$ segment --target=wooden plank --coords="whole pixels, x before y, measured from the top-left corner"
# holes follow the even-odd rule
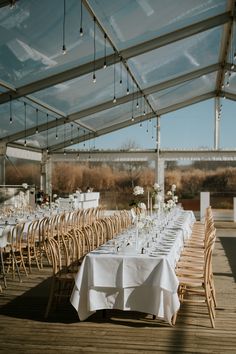
[[[14,353],[57,353],[140,353],[158,352],[165,353],[235,353],[236,343],[236,287],[235,282],[236,274],[235,263],[230,252],[230,242],[234,245],[236,241],[236,228],[231,225],[229,234],[229,225],[219,224],[218,236],[215,248],[213,270],[214,268],[218,306],[216,310],[216,328],[212,330],[205,306],[184,306],[179,313],[176,326],[172,327],[160,320],[153,320],[151,316],[134,312],[108,311],[105,320],[99,312],[92,316],[86,321],[80,322],[76,313],[70,303],[59,305],[49,316],[46,322],[43,317],[46,306],[50,283],[51,269],[45,266],[41,272],[34,268],[32,274],[23,278],[23,282],[19,283],[18,279],[13,280],[9,278],[7,287],[0,296],[0,352],[5,354]]]

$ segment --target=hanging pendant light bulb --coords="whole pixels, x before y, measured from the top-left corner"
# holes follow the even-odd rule
[[[236,52],[234,52],[234,60],[236,60]]]
[[[38,110],[36,107],[36,127],[35,132],[37,135],[39,131],[38,128]]]
[[[83,34],[83,28],[82,24],[83,18],[83,7],[82,0],[81,1],[81,7],[80,5],[81,9],[81,13],[79,14],[81,14],[80,19],[80,35],[82,38]]]
[[[63,10],[64,8],[63,15],[63,41],[62,50],[62,54],[65,55],[66,53],[65,37],[65,28],[66,12],[66,0],[64,0],[64,6]]]
[[[57,141],[58,139],[58,126],[57,121],[58,123],[58,118],[56,118],[56,134],[55,137]]]
[[[120,57],[120,79],[119,82],[121,86],[122,83],[122,57]]]
[[[13,123],[12,112],[12,97],[10,94],[10,108],[9,106],[10,110],[9,114],[10,112],[10,116],[9,121],[11,125]]]
[[[93,47],[94,51],[94,55],[93,68],[93,83],[96,83],[96,66],[95,68],[96,64],[95,62],[96,60],[96,19],[95,17],[93,18],[94,24],[94,39],[93,43],[94,49]]]
[[[233,63],[231,66],[231,70],[234,70],[234,66],[235,67]]]
[[[27,144],[26,137],[26,121],[27,117],[26,108],[26,102],[24,102],[24,125],[25,137],[24,146],[28,145]]]
[[[116,103],[116,77],[115,62],[115,54],[114,52],[114,56],[113,71],[113,93],[114,91],[113,103]]]
[[[105,32],[104,35],[104,63],[103,68],[105,69],[107,67],[106,56],[106,40],[107,36]]]
[[[73,124],[71,124],[71,144],[73,144]]]
[[[127,69],[127,87],[126,94],[128,95],[130,93],[129,86],[129,78],[128,67]]]
[[[46,147],[47,154],[49,152],[48,141],[48,119],[49,115],[47,113],[46,118],[47,119],[46,124],[47,125],[46,128],[47,128],[46,132],[47,136],[46,134],[47,149]]]

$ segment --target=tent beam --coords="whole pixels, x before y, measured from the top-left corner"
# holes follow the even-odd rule
[[[108,55],[106,59],[107,63],[107,67],[115,63],[120,62],[120,57],[127,60],[133,57],[137,56],[183,39],[210,29],[224,24],[232,20],[232,15],[230,11],[224,13],[183,28],[167,34],[139,44],[114,54]],[[47,88],[55,85],[81,76],[93,72],[94,68],[94,63],[96,71],[104,67],[104,58],[100,58],[95,61],[95,63],[93,61],[90,62],[65,71],[31,83],[20,87],[10,93],[13,99],[19,98]],[[10,101],[9,92],[1,94],[0,99],[0,104]]]
[[[59,118],[50,122],[38,125],[38,131],[40,132],[57,127],[64,124],[66,117],[66,123],[79,120],[85,117],[108,109],[125,103],[131,102],[133,98],[133,95],[126,95],[117,99],[116,103],[114,103],[110,100],[104,103],[86,109],[80,112],[76,112],[65,117]],[[162,83],[147,88],[142,92],[146,95],[148,95],[177,85],[200,77],[215,71],[219,70],[221,66],[220,64],[215,64],[208,66],[180,76]],[[1,141],[9,143],[23,138],[26,136],[31,136],[35,134],[35,127],[27,129],[26,131],[21,131],[1,139],[0,140]],[[136,98],[140,98],[141,96],[140,92],[136,91],[134,94]],[[52,107],[48,107],[55,113],[59,114],[59,111]],[[93,131],[95,130],[87,126],[86,125],[86,129]],[[77,122],[82,125],[83,127],[83,123]]]

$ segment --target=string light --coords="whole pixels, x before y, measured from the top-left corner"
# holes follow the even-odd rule
[[[47,149],[46,147],[47,154],[49,152],[48,141],[48,119],[49,115],[47,113],[46,117],[46,121],[47,133],[46,137],[47,141]]]
[[[133,88],[132,101],[132,114],[131,121],[134,122],[134,90]]]
[[[64,119],[64,142],[63,140],[64,145],[63,154],[66,155],[65,147],[66,135],[66,122]]]
[[[55,137],[57,141],[58,139],[58,118],[56,118],[56,136]]]
[[[144,96],[143,100],[144,98],[144,107],[143,114],[145,117],[146,113],[146,101]]]
[[[85,148],[85,135],[86,131],[84,129],[84,140],[83,145]]]
[[[10,103],[9,101],[10,107],[9,106],[10,109],[10,113],[9,111],[10,115],[9,121],[11,125],[13,123],[12,112],[12,97],[10,94]]]
[[[128,67],[127,69],[127,90],[126,91],[127,95],[130,93],[129,88],[129,78]]]
[[[115,55],[114,53],[114,57],[113,70],[113,74],[114,78],[113,76],[114,91],[113,103],[116,103],[116,77],[115,62]]]
[[[83,5],[82,0],[81,1],[81,11],[80,16],[81,14],[80,19],[80,35],[82,38],[83,34],[83,28],[82,24],[83,20]]]
[[[25,137],[24,146],[28,145],[27,144],[26,137],[26,116],[27,118],[26,109],[26,102],[24,102],[24,117],[25,115],[24,119],[25,117],[24,122],[25,128],[24,126],[25,130],[24,128],[25,132]]]
[[[105,32],[104,35],[104,64],[103,68],[105,69],[107,67],[106,56],[106,40],[107,36]]]
[[[138,90],[137,92],[137,98],[136,109],[140,108],[139,107],[138,93]],[[138,87],[136,88],[138,89]]]
[[[38,108],[36,108],[36,128],[35,132],[37,135],[39,131],[38,130]]]
[[[94,56],[93,71],[93,83],[96,83],[96,77],[95,68],[96,52],[96,19],[95,17],[93,18],[94,24]]]
[[[119,83],[122,84],[122,57],[120,57],[120,79]]]
[[[66,53],[65,37],[65,29],[66,13],[66,0],[64,0],[63,19],[63,41],[62,50],[62,54],[65,55]]]
[[[71,144],[73,144],[73,123],[71,123]]]

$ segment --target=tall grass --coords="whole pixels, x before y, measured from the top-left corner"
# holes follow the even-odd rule
[[[124,163],[120,164],[114,163],[106,164],[96,163],[98,164],[85,163],[59,162],[53,164],[52,177],[52,186],[53,192],[61,196],[66,196],[74,192],[79,188],[84,192],[88,186],[101,193],[101,201],[107,208],[118,209],[129,207],[129,203],[132,198],[132,190],[135,185],[139,185],[145,188],[144,202],[148,199],[147,193],[155,181],[155,170],[146,163]],[[190,165],[187,167],[175,166],[165,170],[165,190],[168,190],[173,183],[177,185],[177,191],[180,201],[186,204],[188,199],[188,205],[192,204],[192,209],[195,200],[196,208],[199,208],[199,195],[201,191],[210,191],[214,197],[212,200],[221,200],[222,207],[232,207],[232,198],[236,190],[236,167],[218,167],[213,169],[196,167]],[[40,163],[19,163],[17,167],[11,164],[7,164],[6,169],[6,184],[21,184],[24,182],[39,187],[40,183]]]

